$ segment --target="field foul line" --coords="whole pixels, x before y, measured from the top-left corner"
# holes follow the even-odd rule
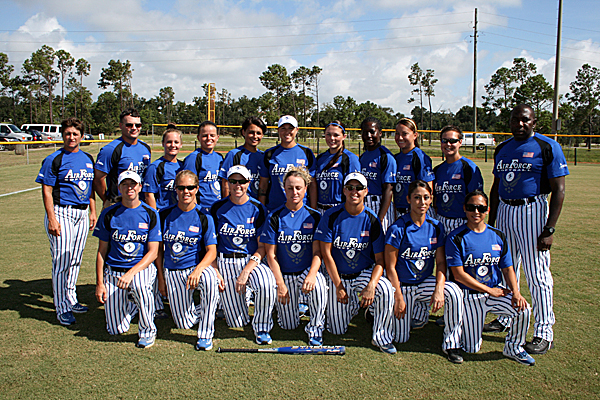
[[[4,194],[0,194],[0,197],[2,197],[16,194],[30,191],[34,190],[39,189],[42,187],[40,186],[38,187],[36,187],[28,189],[18,191]]]

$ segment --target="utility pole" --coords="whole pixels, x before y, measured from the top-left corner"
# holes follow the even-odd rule
[[[554,139],[557,140],[557,133],[561,126],[558,113],[559,113],[559,86],[560,64],[560,50],[561,46],[562,26],[562,0],[559,0],[558,20],[556,53],[555,66],[554,94],[553,107],[552,133],[554,134]]]
[[[473,112],[474,116],[473,133],[473,153],[477,152],[476,151],[476,142],[477,120],[477,36],[478,38],[477,29],[477,22],[478,24],[477,15],[477,8],[475,8],[474,19],[474,65],[473,72],[474,70],[473,87]]]

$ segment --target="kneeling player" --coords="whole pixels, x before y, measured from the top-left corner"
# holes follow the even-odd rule
[[[467,216],[467,224],[454,230],[447,238],[446,249],[447,264],[451,267],[454,278],[463,290],[465,311],[463,322],[463,347],[465,351],[472,353],[478,352],[481,346],[484,322],[487,311],[512,318],[511,326],[505,341],[503,355],[526,365],[534,365],[535,361],[524,349],[531,311],[525,299],[521,296],[512,264],[512,260],[505,235],[500,231],[486,224],[485,217],[488,212],[488,197],[482,191],[473,191],[466,196],[464,208]],[[501,286],[502,274],[510,289]]]

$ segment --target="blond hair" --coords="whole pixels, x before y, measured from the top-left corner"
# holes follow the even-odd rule
[[[308,170],[303,166],[294,166],[289,168],[285,175],[283,181],[285,186],[286,180],[290,177],[299,177],[303,179],[307,187],[309,186],[312,180],[312,178]]]

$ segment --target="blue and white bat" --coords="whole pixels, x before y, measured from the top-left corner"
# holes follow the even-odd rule
[[[345,355],[345,346],[290,346],[288,347],[264,348],[245,349],[239,348],[218,348],[217,353],[233,352],[246,353],[270,353],[293,354],[306,354],[329,355]]]

